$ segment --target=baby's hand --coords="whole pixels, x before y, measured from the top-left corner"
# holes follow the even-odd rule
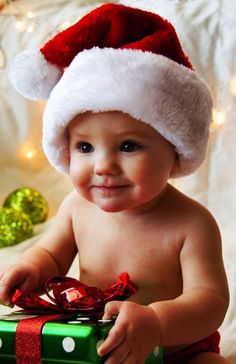
[[[151,307],[139,305],[138,304],[126,301],[126,302],[113,301],[106,304],[103,319],[110,319],[114,316],[118,315],[116,322],[112,329],[110,331],[106,340],[98,347],[98,355],[103,356],[109,354],[108,358],[105,362],[105,364],[115,364],[120,363],[131,364],[143,364],[153,349],[160,344],[161,338],[161,333],[159,320],[155,312]]]
[[[40,273],[38,269],[35,265],[28,263],[9,265],[0,270],[0,304],[8,305],[13,307],[11,301],[11,297],[17,287],[19,289],[24,293],[28,293],[32,291],[37,287],[39,283]]]

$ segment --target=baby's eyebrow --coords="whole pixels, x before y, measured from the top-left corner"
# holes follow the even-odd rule
[[[127,132],[122,132],[117,134],[118,136],[126,138],[135,139],[146,139],[144,140],[148,139],[148,140],[150,139],[150,135],[149,134],[144,132],[140,133],[132,131],[133,132],[125,131]]]
[[[73,131],[71,134],[71,137],[79,138],[83,138],[84,139],[89,138],[90,135],[85,133],[82,133],[77,131]]]

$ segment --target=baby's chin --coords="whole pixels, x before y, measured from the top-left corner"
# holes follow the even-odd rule
[[[117,204],[107,203],[101,203],[103,204],[99,203],[100,204],[96,203],[95,203],[102,211],[110,213],[114,213],[121,212],[126,210],[127,209],[121,206],[117,206]]]
[[[140,206],[124,204],[104,203],[94,203],[99,209],[105,212],[110,213],[121,213],[134,215],[139,214],[142,212],[143,206]]]
[[[120,199],[112,199],[107,198],[109,199],[93,200],[89,202],[92,202],[94,204],[101,210],[108,213],[113,213],[124,212],[130,209],[130,208],[129,204],[124,201],[118,200]]]
[[[93,196],[92,194],[83,195],[83,197],[89,202],[95,205],[101,210],[108,213],[130,212],[134,212],[139,209],[141,204],[137,204],[137,202],[130,198],[126,196],[119,195],[111,196]]]

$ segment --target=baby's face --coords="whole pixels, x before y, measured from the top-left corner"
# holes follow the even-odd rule
[[[139,121],[124,113],[113,111],[114,112],[94,113],[88,112],[75,117],[69,126],[70,168],[70,175],[73,183],[78,192],[86,199],[94,203],[103,210],[108,212],[131,211],[153,204],[164,189],[174,164],[176,155],[173,146],[167,141],[149,125]]]

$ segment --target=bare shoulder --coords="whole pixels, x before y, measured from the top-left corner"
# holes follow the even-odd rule
[[[180,222],[180,224],[185,232],[186,238],[190,237],[198,239],[200,238],[208,241],[214,243],[221,243],[220,233],[218,225],[214,217],[210,211],[204,206],[171,186],[170,189],[170,197],[173,202],[174,207],[173,209]]]
[[[73,207],[73,206],[78,199],[78,193],[74,190],[73,190],[65,197],[60,206],[60,208],[64,208]]]
[[[75,211],[83,209],[84,202],[83,201],[83,200],[78,193],[74,190],[73,190],[65,197],[60,206],[58,210],[58,214],[61,218],[62,214],[65,217],[72,217]]]

